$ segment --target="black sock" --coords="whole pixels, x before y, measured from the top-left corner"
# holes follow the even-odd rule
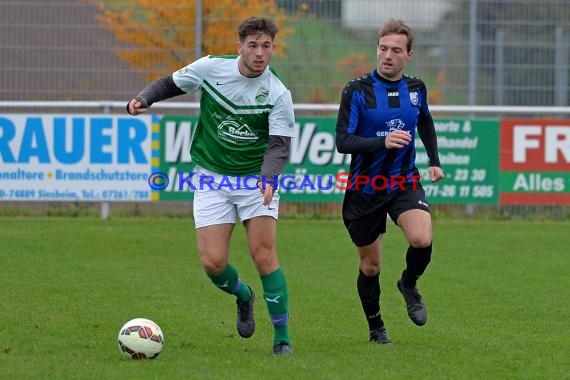
[[[384,326],[384,323],[381,317],[380,310],[380,293],[379,274],[369,277],[360,271],[357,280],[357,288],[360,299],[368,324],[370,330],[378,329]]]
[[[430,262],[432,250],[432,244],[423,248],[415,248],[410,245],[407,251],[406,258],[407,267],[402,274],[403,285],[405,288],[412,289],[416,286],[417,279],[422,275]]]

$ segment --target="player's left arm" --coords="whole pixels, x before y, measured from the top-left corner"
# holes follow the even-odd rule
[[[278,179],[286,164],[290,154],[291,137],[270,135],[269,138],[268,148],[264,155],[261,171],[261,176],[259,184],[260,190],[264,196],[264,205],[270,205],[275,190],[278,186]]]
[[[419,136],[426,150],[429,160],[428,172],[432,182],[436,182],[444,178],[444,174],[440,164],[435,126],[427,102],[427,91],[424,86],[420,92],[422,98],[418,120],[417,128]]]
[[[294,135],[294,129],[295,123],[292,99],[289,91],[285,91],[276,102],[269,116],[269,126],[268,147],[264,155],[258,186],[264,197],[263,205],[269,205],[272,200],[274,192],[278,186],[278,179],[284,168],[290,155],[291,139]]]

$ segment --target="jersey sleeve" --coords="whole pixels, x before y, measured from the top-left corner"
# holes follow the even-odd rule
[[[361,99],[358,95],[357,86],[357,82],[352,81],[347,84],[343,90],[341,97],[335,132],[336,132],[336,148],[339,153],[352,154],[361,154],[372,153],[382,149],[386,149],[385,144],[385,137],[376,137],[368,138],[357,135],[357,129],[359,121],[359,103]]]
[[[290,137],[294,137],[294,129],[295,121],[292,97],[290,91],[286,90],[276,101],[269,115],[269,135],[283,136]]]
[[[357,94],[356,81],[349,81],[346,85],[342,92],[340,102],[336,128],[337,132],[346,133],[354,135],[359,121],[358,103],[359,101]]]
[[[209,64],[211,60],[209,56],[205,56],[195,61],[173,73],[172,77],[176,85],[186,93],[192,93],[201,87],[207,72]]]
[[[440,167],[440,162],[439,158],[437,140],[434,122],[428,107],[427,98],[427,89],[423,83],[420,91],[421,101],[420,113],[419,113],[417,129],[421,140],[426,150],[429,160],[429,166],[436,166]]]

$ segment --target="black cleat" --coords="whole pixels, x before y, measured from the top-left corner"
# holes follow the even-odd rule
[[[403,283],[401,277],[397,282],[397,287],[403,296],[406,304],[408,315],[412,322],[419,326],[423,326],[427,321],[427,312],[426,307],[422,300],[422,298],[418,291],[417,287],[410,289],[404,288]]]
[[[237,308],[237,319],[236,324],[237,330],[240,336],[244,338],[249,338],[254,334],[255,330],[255,322],[254,317],[253,306],[255,298],[255,294],[253,290],[248,286],[251,292],[251,296],[248,301],[242,304],[236,300]]]
[[[389,338],[385,327],[381,327],[381,328],[369,331],[369,340],[374,343],[381,344],[391,344],[392,342]]]
[[[283,342],[273,345],[272,356],[290,357],[293,354],[291,346],[286,343]]]

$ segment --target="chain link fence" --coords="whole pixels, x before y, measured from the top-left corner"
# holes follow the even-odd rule
[[[292,31],[280,41],[286,46],[285,53],[275,58],[273,65],[291,88],[295,102],[314,103],[337,103],[341,89],[348,79],[365,73],[375,66],[376,34],[380,25],[389,17],[402,18],[415,29],[415,57],[408,69],[409,73],[423,78],[430,90],[431,104],[492,105],[568,105],[569,85],[570,4],[569,0],[421,0],[275,0],[276,4],[288,13],[283,26]],[[135,67],[119,57],[121,53],[143,49],[153,50],[152,43],[144,46],[118,41],[115,34],[98,20],[102,9],[90,1],[60,0],[0,0],[0,100],[127,100],[140,90],[148,80],[149,68]],[[186,25],[170,25],[167,16],[155,14],[150,17],[159,18],[153,25],[166,25],[197,37],[197,44],[209,37],[203,34],[204,26],[229,21],[237,26],[239,19],[231,20],[223,12],[211,10],[210,0],[180,1],[161,1],[161,7],[198,15],[184,20]],[[201,50],[199,46],[178,46],[173,54],[180,55],[180,66],[190,62]],[[135,0],[98,1],[107,7],[131,8],[143,12]],[[211,43],[206,47],[217,53],[235,53],[235,51],[218,51],[215,45]],[[157,60],[165,54],[164,47],[155,48]],[[132,40],[149,38],[143,33]],[[165,34],[173,32],[167,28]]]
[[[570,0],[304,0],[274,0],[286,15],[280,27],[288,32],[279,35],[277,42],[285,46],[283,53],[274,58],[272,65],[291,89],[295,103],[333,104],[338,102],[342,88],[348,80],[375,68],[377,31],[388,18],[404,19],[415,31],[414,58],[407,70],[408,74],[420,76],[427,83],[431,105],[567,106],[569,93]],[[176,1],[163,0],[159,3],[165,12],[145,15],[137,0],[0,0],[0,101],[128,101],[149,81],[156,69],[133,65],[124,59],[125,53],[148,51],[158,60],[169,54],[180,58],[180,68],[202,54],[235,54],[235,50],[222,50],[206,32],[220,23],[233,24],[235,30],[241,18],[213,9],[214,0]],[[148,26],[148,32],[132,36],[132,40],[147,39],[158,25],[165,25],[165,39],[178,30],[189,36],[194,44],[178,45],[169,51],[161,45],[121,42],[113,30],[100,21],[104,7],[135,10],[133,17],[152,17],[155,22]],[[567,207],[528,207],[515,208],[495,207],[480,207],[468,213],[499,218],[530,216],[540,219],[562,219],[570,217]],[[284,214],[324,215],[338,214],[338,205],[321,204],[287,205]],[[465,207],[440,206],[434,215],[465,214]],[[193,15],[174,25],[164,16],[173,11]],[[173,101],[192,101],[185,96]]]

